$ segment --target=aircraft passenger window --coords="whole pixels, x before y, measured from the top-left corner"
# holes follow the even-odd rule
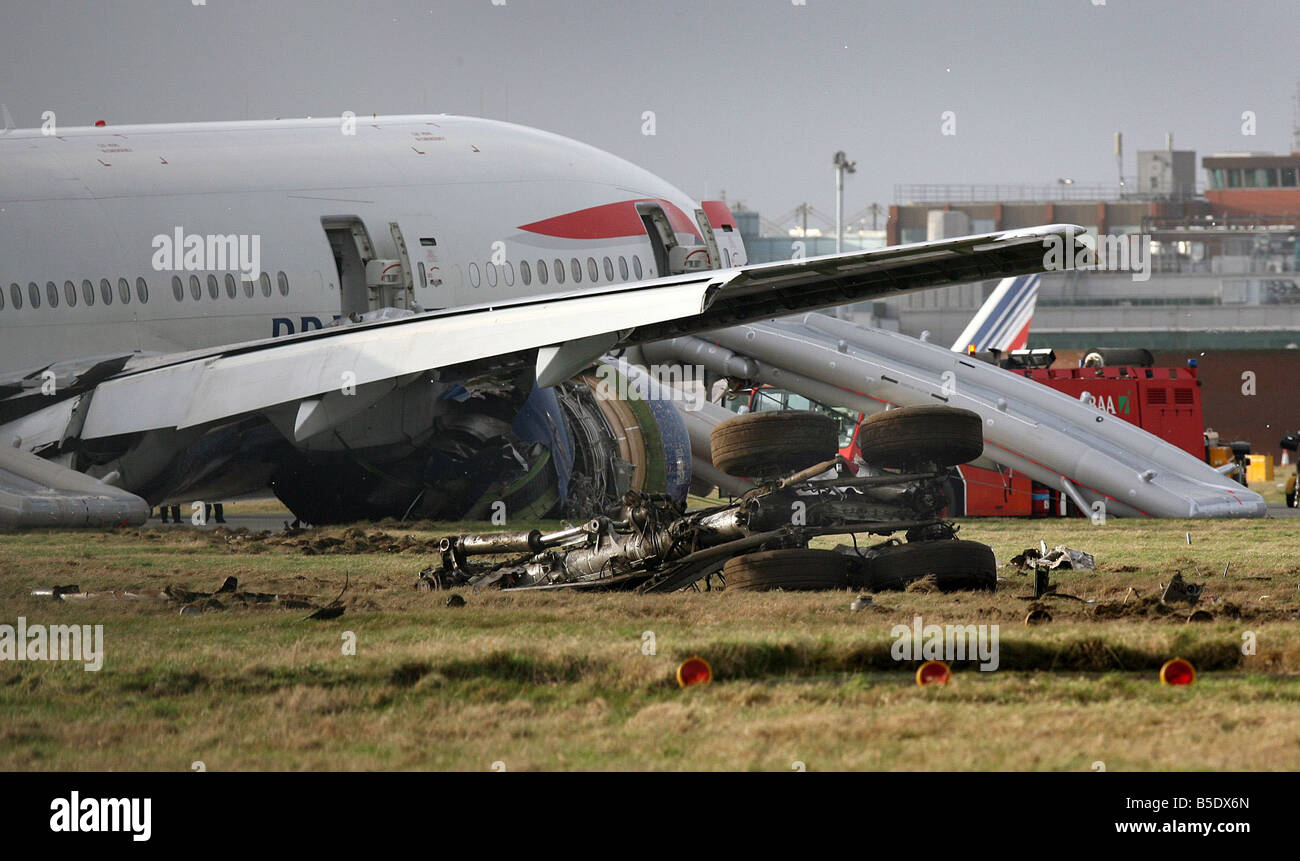
[[[629,271],[627,261],[624,256],[620,256],[618,261],[620,277],[620,280],[627,281],[629,277]]]
[[[47,282],[46,289],[48,303],[51,308],[58,307],[59,301],[59,294],[57,286],[54,282]]]
[[[633,259],[633,263],[635,279],[640,280],[643,276],[643,272],[642,265],[637,255],[634,255]]]
[[[200,281],[197,275],[190,275],[189,282],[190,294],[194,300],[200,300],[202,295],[202,290]]]
[[[596,283],[600,281],[598,265],[593,257],[587,257],[587,273],[591,282]]]
[[[35,282],[30,282],[28,288],[30,307],[34,309],[39,308],[41,304],[41,299],[39,287]]]
[[[514,268],[512,262],[506,261],[502,267],[502,274],[503,280],[506,286],[513,286],[515,278],[514,273]]]
[[[287,276],[285,272],[279,270],[277,277],[278,290],[282,296],[288,296],[289,290],[289,284]]]
[[[261,287],[261,291],[264,297],[270,297],[272,292],[271,283],[269,273],[264,272],[260,274],[259,282]]]
[[[521,261],[520,266],[520,275],[524,286],[527,286],[531,284],[531,271],[529,263],[526,261]]]
[[[540,284],[545,285],[548,283],[549,277],[547,265],[545,261],[539,259],[537,263],[537,273]]]
[[[233,299],[237,298],[238,288],[237,283],[233,274],[227,273],[224,280],[226,293],[229,299]]]
[[[107,279],[101,279],[100,286],[100,296],[104,305],[111,305],[113,301],[112,283]]]
[[[66,281],[64,287],[66,303],[70,307],[75,307],[77,303],[77,289],[75,283],[71,281]]]
[[[570,260],[570,269],[574,283],[581,283],[582,279],[582,267],[576,256]]]
[[[82,281],[82,297],[87,307],[92,307],[95,303],[95,293],[93,283],[88,279]]]
[[[606,277],[606,280],[613,282],[614,278],[614,271],[613,264],[610,258],[607,256],[603,258],[603,266]]]
[[[486,278],[489,287],[496,287],[498,279],[496,266],[493,262],[488,262],[485,267],[486,274]]]
[[[472,287],[477,288],[480,286],[481,278],[480,271],[476,263],[471,263],[469,266],[469,278]]]
[[[15,310],[19,310],[23,307],[22,294],[19,284],[13,283],[10,286],[12,305]]]
[[[565,269],[563,261],[557,258],[554,262],[554,273],[556,284],[563,284],[565,280]]]
[[[184,300],[184,291],[183,284],[179,276],[173,276],[171,283],[175,300],[179,302]]]
[[[137,298],[142,303],[147,303],[149,298],[148,286],[146,280],[143,277],[137,278],[136,286]]]

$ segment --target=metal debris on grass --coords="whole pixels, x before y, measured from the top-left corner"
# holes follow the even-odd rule
[[[1186,582],[1180,573],[1175,573],[1168,584],[1162,584],[1162,590],[1161,601],[1167,604],[1176,603],[1185,603],[1193,607],[1200,599],[1206,583],[1195,584]]]

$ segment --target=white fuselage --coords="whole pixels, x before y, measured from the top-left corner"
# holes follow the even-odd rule
[[[47,136],[38,131],[14,131],[0,138],[0,373],[37,368],[53,362],[128,351],[173,352],[258,339],[324,326],[341,314],[384,307],[446,308],[669,274],[636,210],[636,202],[661,208],[679,245],[701,245],[713,268],[745,262],[738,231],[709,225],[700,204],[658,177],[602,151],[557,135],[499,122],[447,116],[357,118],[354,126],[336,119],[75,128]],[[350,249],[368,247],[372,258],[407,263],[410,287],[368,288]],[[256,256],[262,276],[246,282],[246,262]],[[363,234],[359,244],[339,253],[353,227]],[[208,252],[223,250],[228,239],[232,253],[223,262]]]

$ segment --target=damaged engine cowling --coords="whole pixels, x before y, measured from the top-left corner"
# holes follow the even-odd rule
[[[354,430],[358,439],[374,436],[369,427],[341,428],[342,436],[320,441],[277,471],[271,483],[280,499],[305,521],[319,523],[387,516],[443,520],[537,519],[605,509],[629,491],[662,493],[684,501],[690,482],[690,446],[684,423],[674,408],[653,398],[619,396],[629,387],[615,387],[607,397],[601,383],[618,372],[601,367],[552,388],[536,388],[529,373],[498,371],[460,377],[442,373],[426,406],[428,426],[417,437],[367,449],[347,445],[346,431]]]

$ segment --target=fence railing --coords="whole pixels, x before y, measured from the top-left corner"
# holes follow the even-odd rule
[[[897,204],[1031,202],[1149,200],[1153,195],[1136,193],[1136,180],[1126,180],[1125,185],[1096,183],[1016,184],[895,184],[893,201]]]

